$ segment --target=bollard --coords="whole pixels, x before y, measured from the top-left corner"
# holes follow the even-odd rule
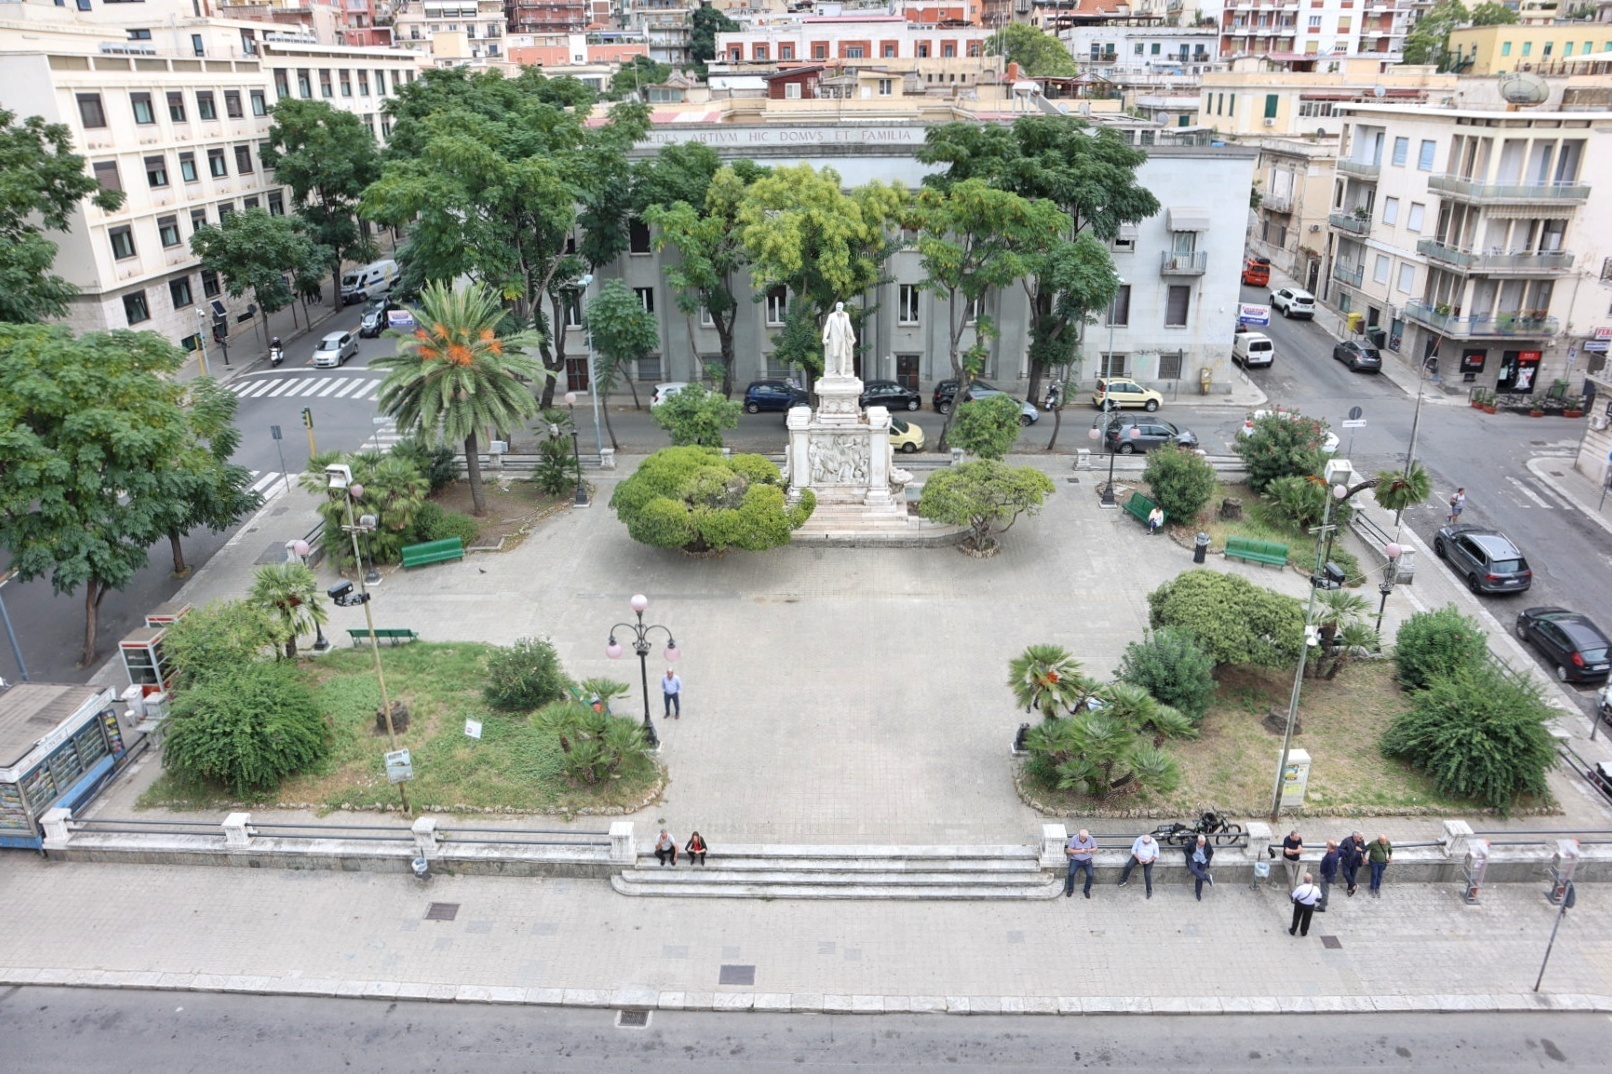
[[[1011,752],[1015,755],[1022,755],[1028,752],[1027,747],[1027,737],[1031,726],[1027,723],[1021,723],[1014,738]]]
[[[1066,826],[1060,823],[1043,823],[1039,864],[1044,869],[1067,868],[1067,859],[1064,852],[1068,834]]]
[[[1206,556],[1210,543],[1210,534],[1201,531],[1196,534],[1194,541],[1193,563],[1203,565],[1206,561]]]
[[[1078,471],[1090,470],[1091,466],[1091,450],[1087,448],[1078,448],[1076,452],[1076,460],[1073,468]]]
[[[415,857],[412,861],[411,865],[413,874],[418,881],[423,882],[429,882],[432,878],[428,859],[424,857]]]
[[[633,821],[613,821],[610,825],[609,833],[610,843],[610,861],[614,864],[632,866],[636,861],[636,852]]]

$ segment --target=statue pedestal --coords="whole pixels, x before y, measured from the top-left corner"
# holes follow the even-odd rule
[[[815,389],[820,403],[816,411],[798,406],[789,412],[786,423],[790,437],[786,461],[791,493],[807,487],[812,490],[820,507],[853,504],[868,509],[868,516],[906,517],[903,489],[893,484],[893,450],[889,440],[890,416],[886,407],[872,407],[864,413],[859,403],[863,383],[857,377],[829,376],[816,381]]]

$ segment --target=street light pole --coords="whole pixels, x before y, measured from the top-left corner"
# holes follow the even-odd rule
[[[5,608],[3,597],[0,597],[0,621],[2,621],[23,682],[31,682],[27,668],[8,613]],[[12,577],[14,572],[8,570],[4,575],[0,575],[0,590]]]
[[[652,647],[648,637],[652,631],[660,630],[666,633],[667,645],[664,655],[669,662],[676,662],[681,656],[669,629],[662,625],[644,623],[643,616],[649,602],[647,596],[636,594],[629,600],[636,617],[636,623],[619,623],[612,627],[607,643],[606,654],[609,659],[619,659],[624,653],[623,646],[617,642],[616,631],[625,629],[633,632],[632,646],[640,661],[644,705],[643,730],[645,740],[650,749],[658,749],[660,742],[652,724],[647,675],[647,657]]]
[[[596,448],[601,461],[603,452],[599,392],[595,375],[595,367],[591,329],[591,323],[585,314],[585,310],[578,310],[583,313],[583,318],[587,348],[587,372],[596,436]],[[584,275],[576,282],[583,295],[594,280],[592,273]]]
[[[1403,552],[1402,546],[1391,541],[1383,549],[1388,560],[1383,579],[1378,588],[1381,595],[1379,610],[1376,617],[1375,631],[1379,636],[1379,644],[1387,600],[1397,581],[1398,562]]]
[[[574,421],[574,404],[576,400],[576,392],[568,391],[564,397],[570,419],[577,481],[574,499],[574,506],[585,507],[590,505],[588,492],[582,477],[579,448],[578,431]]]
[[[1103,489],[1100,503],[1103,508],[1113,508],[1117,506],[1113,485],[1114,481],[1114,457],[1117,452],[1118,443],[1110,450],[1107,439],[1112,423],[1111,410],[1112,392],[1105,387],[1103,417],[1103,429],[1100,441],[1110,457],[1107,481]],[[1109,346],[1102,364],[1105,375],[1105,386],[1111,377],[1114,348],[1115,329],[1116,324],[1112,302],[1108,311],[1109,327]],[[1116,277],[1116,288],[1115,301],[1117,302],[1118,293],[1117,286],[1124,286],[1124,279]]]
[[[1420,414],[1423,402],[1425,385],[1427,378],[1430,357],[1422,359],[1412,427],[1403,475],[1408,478],[1411,472],[1418,435]],[[1403,506],[1395,512],[1395,541],[1400,535]],[[1439,337],[1435,337],[1434,353],[1438,348]]]

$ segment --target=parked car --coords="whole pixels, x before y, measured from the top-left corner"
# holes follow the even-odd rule
[[[1166,444],[1172,444],[1189,449],[1197,449],[1199,442],[1194,432],[1159,418],[1141,418],[1115,417],[1108,424],[1104,441],[1105,450],[1122,454],[1146,452]]]
[[[1459,524],[1441,527],[1435,534],[1434,551],[1437,556],[1448,561],[1453,571],[1464,580],[1473,593],[1503,593],[1524,591],[1531,586],[1531,571],[1525,557],[1513,542],[1499,531],[1468,524]]]
[[[1270,293],[1270,304],[1273,308],[1281,311],[1285,317],[1292,318],[1313,319],[1315,312],[1315,297],[1308,291],[1298,288],[1282,288]]]
[[[361,338],[376,338],[389,327],[389,315],[392,311],[405,309],[398,302],[389,298],[371,299],[362,313],[361,324],[358,334]]]
[[[787,411],[795,406],[808,405],[809,397],[804,390],[784,380],[759,380],[749,384],[744,395],[743,406],[746,413],[753,414],[763,411]]]
[[[925,444],[925,435],[923,429],[916,424],[897,417],[892,416],[889,437],[892,447],[903,453],[910,454],[922,450]]]
[[[932,405],[936,412],[944,415],[950,413],[959,385],[958,379],[946,379],[937,383],[932,394]],[[996,390],[987,383],[976,379],[971,386],[989,390]]]
[[[1139,407],[1151,413],[1158,410],[1163,400],[1162,392],[1145,388],[1130,379],[1101,378],[1097,380],[1092,400],[1093,406],[1102,409],[1106,400],[1111,400],[1110,405],[1115,408]]]
[[[1332,353],[1334,359],[1348,363],[1350,371],[1380,372],[1382,363],[1380,351],[1372,343],[1350,340],[1335,344]]]
[[[969,388],[964,397],[963,402],[973,401],[993,396],[1005,395],[1009,394],[976,381]],[[1020,426],[1029,426],[1038,421],[1040,414],[1039,410],[1032,404],[1026,401],[1014,400],[1020,403]]]
[[[860,403],[863,408],[871,406],[882,406],[892,411],[918,411],[921,407],[921,394],[890,380],[875,380],[866,382]],[[955,396],[955,385],[951,393]]]
[[[655,385],[650,404],[652,408],[660,405],[672,396],[688,386],[688,382],[662,382]]]
[[[1234,335],[1232,358],[1233,362],[1246,368],[1267,367],[1273,365],[1274,351],[1274,343],[1269,337],[1261,333],[1250,331],[1243,331]]]
[[[1612,640],[1593,622],[1582,614],[1558,607],[1533,607],[1518,614],[1515,630],[1520,638],[1533,644],[1554,668],[1557,678],[1564,682],[1592,682],[1606,680],[1612,670]]]
[[[333,332],[325,335],[315,348],[312,364],[317,368],[325,368],[340,367],[349,357],[356,357],[358,350],[357,338],[350,332]]]
[[[1247,418],[1236,434],[1239,438],[1250,435],[1259,420],[1272,415],[1290,419],[1302,416],[1293,411],[1280,409],[1260,409],[1253,412]],[[1340,445],[1339,436],[1329,430],[1324,430],[1320,447],[1323,454],[1329,456],[1335,454]]]
[[[1257,256],[1245,256],[1241,279],[1244,285],[1265,287],[1270,281],[1270,262],[1268,258]]]

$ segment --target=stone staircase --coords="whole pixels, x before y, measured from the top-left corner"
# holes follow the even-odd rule
[[[651,853],[640,854],[637,865],[611,878],[612,885],[621,895],[717,898],[952,900],[1052,899],[1061,892],[1062,877],[1048,878],[1031,846],[831,846],[744,845],[724,847],[703,866],[691,865],[681,853],[676,867],[661,866]]]
[[[898,501],[886,507],[874,509],[861,505],[819,503],[806,523],[792,534],[792,541],[801,544],[813,543],[846,546],[916,547],[953,545],[967,532],[964,528],[936,524],[909,513],[905,502]]]

